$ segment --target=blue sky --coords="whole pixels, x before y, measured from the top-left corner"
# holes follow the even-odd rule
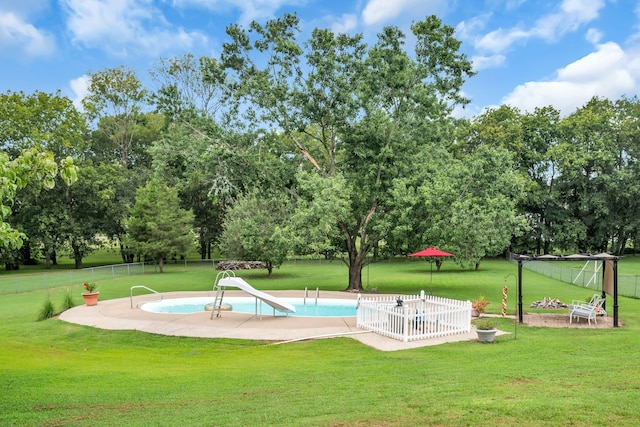
[[[77,103],[85,92],[88,72],[124,65],[131,67],[149,88],[155,88],[148,73],[158,59],[185,54],[218,56],[222,43],[226,40],[225,27],[231,23],[247,24],[254,19],[261,22],[288,12],[296,12],[301,20],[304,38],[314,27],[331,28],[335,31],[361,33],[371,45],[382,26],[396,25],[408,33],[411,22],[435,13],[446,24],[456,28],[456,37],[463,41],[462,50],[471,59],[478,74],[470,79],[463,88],[471,103],[465,110],[455,112],[460,116],[473,116],[488,108],[506,103],[525,111],[531,111],[536,107],[553,105],[566,115],[583,105],[593,96],[615,99],[638,94],[640,81],[640,0],[290,0],[0,0],[0,91],[51,92],[59,90]]]

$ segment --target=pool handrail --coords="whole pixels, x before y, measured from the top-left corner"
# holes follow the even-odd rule
[[[213,291],[216,291],[219,280],[224,278],[231,277],[235,277],[235,272],[232,270],[225,270],[217,273],[216,277],[214,281]]]
[[[163,294],[143,285],[135,285],[130,288],[130,301],[131,309],[133,309],[133,289],[142,288],[154,293],[160,295],[160,300],[164,299],[163,298]]]

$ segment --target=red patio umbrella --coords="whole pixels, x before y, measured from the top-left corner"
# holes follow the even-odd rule
[[[438,249],[436,248],[430,247],[421,251],[410,254],[408,256],[415,257],[429,257],[430,259],[431,272],[430,273],[430,295],[432,295],[432,265],[433,257],[450,257],[455,255]]]

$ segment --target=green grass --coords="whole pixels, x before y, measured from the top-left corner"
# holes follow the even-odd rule
[[[380,352],[347,337],[274,346],[258,341],[159,336],[133,331],[106,331],[65,323],[55,319],[35,320],[48,294],[59,311],[64,304],[66,288],[52,290],[0,295],[0,380],[3,386],[0,401],[0,425],[49,426],[65,425],[88,426],[163,426],[186,425],[256,426],[265,425],[334,426],[486,425],[555,426],[636,425],[640,415],[640,378],[637,361],[640,357],[640,301],[620,297],[620,317],[625,326],[616,330],[560,329],[516,326],[502,319],[498,327],[512,333],[498,337],[495,345],[464,342],[393,352]],[[515,265],[502,261],[484,261],[479,272],[459,269],[454,263],[445,262],[442,271],[433,273],[433,294],[467,300],[483,294],[491,301],[487,312],[499,313],[503,284],[509,284],[509,312],[513,314],[515,299]],[[263,271],[242,272],[242,276],[259,289],[313,289],[340,290],[346,287],[346,268],[339,262],[289,262],[268,278]],[[216,272],[211,268],[185,268],[169,264],[165,274],[149,274],[99,282],[101,299],[128,296],[131,285],[143,284],[159,291],[211,289]],[[429,287],[429,263],[421,260],[402,260],[371,265],[362,272],[365,286],[390,294],[416,293]],[[548,295],[566,301],[584,298],[592,292],[524,271],[524,305]],[[640,264],[633,258],[621,261],[620,272],[631,274]],[[80,305],[80,287],[71,289]]]

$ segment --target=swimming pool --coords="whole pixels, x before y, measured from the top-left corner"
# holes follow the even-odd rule
[[[357,300],[319,298],[317,304],[314,298],[306,298],[306,305],[304,298],[282,298],[280,299],[291,304],[296,308],[296,313],[289,313],[289,316],[300,317],[354,317],[358,314],[356,312]],[[142,310],[155,313],[186,314],[205,312],[205,306],[214,302],[214,297],[192,297],[190,298],[175,298],[146,303],[141,306]],[[223,302],[232,306],[232,312],[254,314],[256,313],[256,297],[224,297]],[[257,312],[268,316],[273,313],[272,307],[258,300]],[[284,315],[284,313],[276,311],[276,315]]]

